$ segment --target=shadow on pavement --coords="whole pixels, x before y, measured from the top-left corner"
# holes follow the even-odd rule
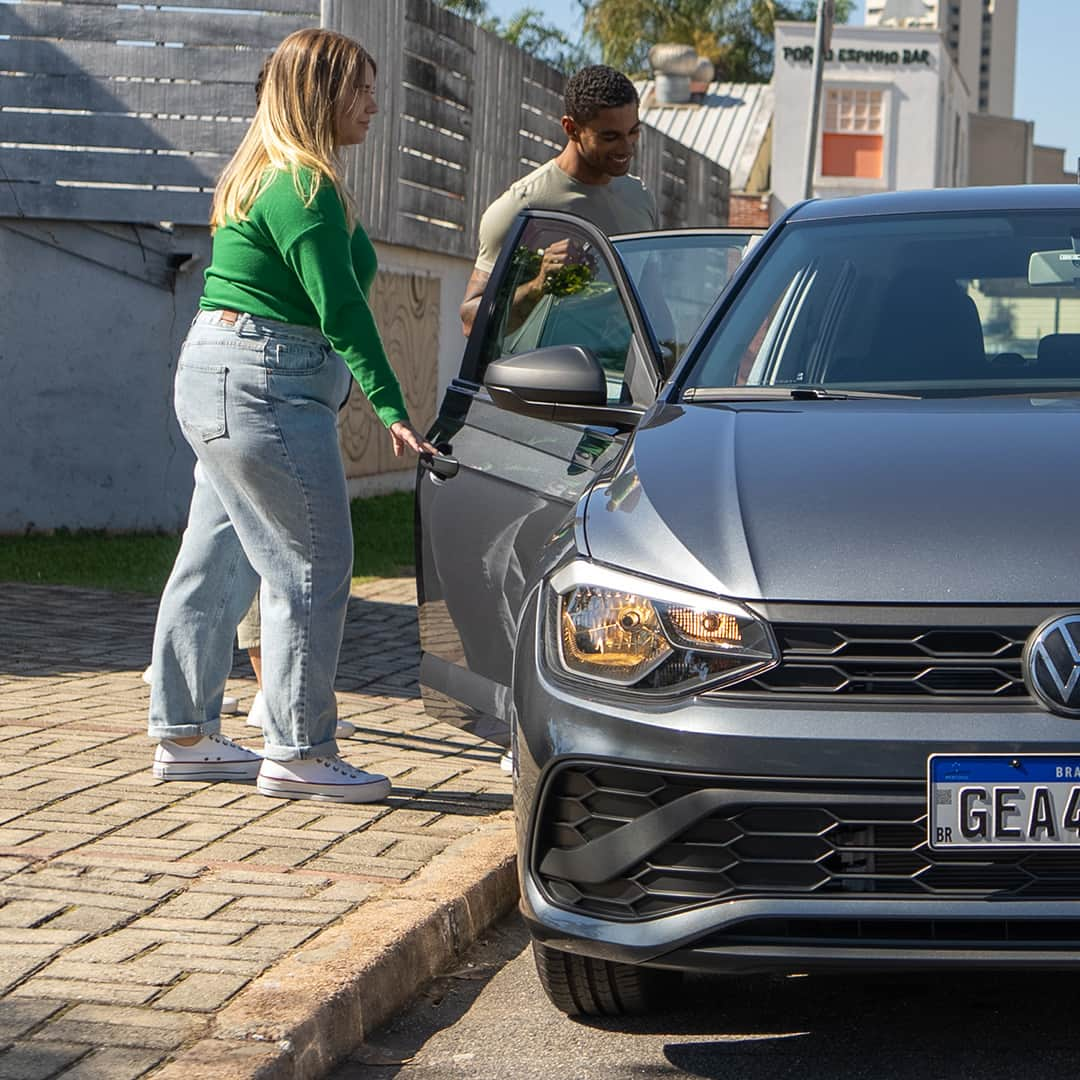
[[[464,959],[461,966],[431,982],[405,1012],[378,1031],[332,1074],[329,1080],[392,1080],[396,1077],[408,1077],[415,1057],[436,1033],[452,1027],[466,1015],[494,977],[508,964],[529,947],[527,934],[518,919],[504,920],[490,929]],[[497,1037],[504,1037],[506,1032],[492,1033]]]
[[[32,677],[73,676],[90,673],[141,672],[149,665],[158,598],[66,587],[0,583],[0,676]],[[415,605],[353,596],[350,600],[336,686],[340,691],[411,700],[418,696],[416,677],[419,655]],[[235,652],[233,678],[253,678],[245,653]]]

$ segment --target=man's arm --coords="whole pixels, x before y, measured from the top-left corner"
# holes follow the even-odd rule
[[[480,303],[490,275],[484,271],[474,268],[466,287],[464,299],[460,308],[460,315],[464,336],[469,337],[479,308]]]

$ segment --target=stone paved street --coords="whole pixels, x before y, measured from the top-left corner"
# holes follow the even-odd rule
[[[384,890],[410,878],[455,839],[471,832],[510,805],[510,780],[499,770],[499,748],[425,716],[418,696],[415,597],[412,579],[392,579],[354,588],[338,681],[340,714],[357,725],[357,734],[340,745],[349,762],[390,775],[395,789],[387,804],[352,807],[266,799],[251,784],[157,782],[150,771],[152,745],[144,735],[148,690],[140,676],[148,661],[156,600],[74,589],[0,584],[0,1078],[134,1078],[172,1058],[205,1035],[216,1012],[258,975]],[[258,747],[258,733],[243,723],[256,686],[245,661],[238,661],[228,692],[241,698],[241,715],[224,719],[225,734]]]

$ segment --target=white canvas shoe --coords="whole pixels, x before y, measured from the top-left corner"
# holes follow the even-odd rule
[[[257,787],[261,794],[273,797],[347,803],[361,803],[381,801],[389,795],[391,788],[390,779],[379,774],[368,773],[354,767],[337,756],[323,758],[296,760],[284,762],[264,759],[258,774]]]
[[[249,710],[246,722],[248,726],[263,728],[266,720],[266,706],[260,689],[256,695]],[[356,728],[352,723],[339,719],[336,723],[335,738],[340,739],[347,738],[355,734]]]
[[[235,715],[239,710],[239,699],[231,696],[224,696],[222,702],[220,711],[222,715]],[[148,666],[144,671],[142,675],[142,680],[147,684],[151,684],[152,680],[152,667]]]
[[[219,780],[248,780],[256,778],[263,760],[260,755],[237,744],[223,735],[217,734],[202,737],[198,742],[191,745],[182,745],[172,740],[163,740],[158,743],[154,753],[153,773],[156,778],[166,780],[208,781]]]

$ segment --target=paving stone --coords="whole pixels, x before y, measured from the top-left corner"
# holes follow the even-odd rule
[[[123,984],[104,982],[87,983],[70,980],[44,978],[36,975],[16,987],[8,995],[12,998],[43,998],[53,1000],[62,997],[70,1001],[81,1001],[114,1004],[138,1005],[146,1002],[158,992],[158,987],[133,984]]]
[[[244,945],[262,950],[267,954],[280,955],[300,945],[318,932],[317,928],[302,926],[289,926],[278,923],[268,923],[259,927],[242,940]]]
[[[132,960],[124,963],[98,964],[72,961],[62,956],[41,970],[36,978],[59,980],[70,979],[93,983],[100,981],[121,984],[132,984],[161,987],[175,982],[184,971],[180,964],[164,964],[149,957]]]
[[[73,1066],[59,1075],[58,1080],[135,1080],[166,1059],[162,1051],[131,1048],[109,1047],[95,1050],[81,1059]]]
[[[88,907],[77,904],[48,922],[48,929],[58,931],[68,929],[81,932],[80,936],[89,933],[101,933],[125,924],[131,916],[124,912]]]
[[[207,919],[231,903],[231,898],[225,895],[206,893],[195,893],[188,891],[181,895],[173,898],[155,910],[154,916],[158,918],[177,919]]]
[[[203,973],[194,973],[154,1001],[154,1007],[167,1010],[176,1009],[205,1012],[214,1012],[242,988],[248,981],[247,976]]]
[[[451,840],[474,829],[483,817],[506,807],[511,784],[498,770],[498,754],[474,737],[429,719],[418,697],[414,582],[378,582],[353,593],[339,672],[339,708],[361,731],[341,747],[348,761],[394,776],[396,788],[387,805],[327,806],[265,799],[248,784],[163,783],[152,776],[144,728],[148,694],[140,679],[153,630],[155,599],[82,590],[0,584],[0,654],[16,658],[0,676],[0,932],[0,1046],[15,1041],[0,1058],[24,1080],[41,1061],[49,1079],[131,1080],[170,1061],[179,1048],[208,1037],[213,1014],[255,977],[353,910],[407,879]],[[255,689],[245,660],[228,687],[249,707]],[[225,720],[224,731],[250,742],[243,717]]]
[[[0,927],[30,927],[45,921],[62,912],[69,905],[58,903],[14,900],[0,906]]]
[[[0,1054],[0,1080],[45,1080],[88,1053],[91,1046],[57,1042],[20,1042]]]
[[[65,1007],[65,1002],[58,1000],[49,1001],[39,1000],[20,1000],[6,999],[0,1009],[0,1044],[11,1042],[23,1036]]]

